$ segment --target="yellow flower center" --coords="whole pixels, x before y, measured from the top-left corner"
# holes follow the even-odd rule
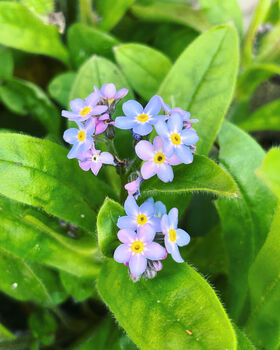
[[[143,225],[147,223],[148,220],[146,215],[144,214],[139,214],[137,217],[137,222],[139,225]]]
[[[85,107],[81,110],[80,115],[83,116],[84,116],[88,114],[91,110],[91,108],[89,107]]]
[[[111,104],[114,100],[114,98],[110,98],[112,99],[108,99],[108,104],[111,105]]]
[[[175,133],[171,135],[171,140],[173,144],[177,145],[181,144],[181,138],[179,134]]]
[[[83,130],[79,131],[78,136],[78,138],[80,142],[84,141],[86,135],[85,131],[81,131]]]
[[[169,231],[169,238],[171,242],[175,242],[177,237],[176,230],[172,229]]]
[[[144,247],[144,245],[142,241],[137,241],[133,242],[131,246],[131,250],[135,253],[141,253],[143,251]]]
[[[156,163],[160,164],[164,162],[165,158],[165,155],[162,153],[157,153],[154,158],[155,163]]]
[[[144,122],[143,123],[147,121],[149,118],[150,117],[146,114],[141,114],[137,116],[137,120],[140,122]]]

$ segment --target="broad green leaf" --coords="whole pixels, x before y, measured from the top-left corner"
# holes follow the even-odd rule
[[[13,56],[11,50],[0,45],[0,77],[1,81],[3,79],[11,78],[13,74],[14,67],[14,63]]]
[[[48,346],[53,344],[55,339],[55,333],[57,329],[58,326],[56,320],[52,314],[47,310],[39,310],[37,311],[32,313],[29,318],[28,323],[33,336],[36,339],[43,345]]]
[[[238,345],[237,349],[240,350],[256,350],[255,346],[254,346],[245,334],[235,325],[234,326],[235,332],[237,337]]]
[[[22,3],[31,10],[38,14],[39,15],[45,15],[53,12],[54,10],[54,1],[52,0],[21,0]]]
[[[134,90],[142,97],[146,100],[149,100],[157,91],[162,81],[170,69],[171,67],[171,62],[164,54],[146,45],[129,43],[117,46],[114,50],[115,56],[117,61]]]
[[[239,198],[230,201],[219,197],[217,204],[217,208],[221,219],[225,242],[229,257],[229,269],[230,301],[229,305],[230,315],[236,320],[238,320],[244,304],[248,288],[248,271],[255,257],[265,240],[270,224],[276,201],[274,196],[269,190],[255,175],[255,171],[260,165],[265,155],[264,150],[247,134],[235,126],[225,121],[219,134],[220,156],[219,154],[220,163],[235,180],[238,187]]]
[[[200,138],[197,144],[198,153],[203,154],[208,154],[222,123],[224,116],[231,101],[234,89],[238,66],[238,38],[234,29],[229,26],[219,26],[199,36],[181,55],[175,63],[164,80],[158,92],[159,95],[163,97],[164,101],[174,107],[180,107],[191,112],[192,116],[199,119],[199,123],[194,126],[197,131]]]
[[[56,273],[45,267],[27,261],[3,249],[6,243],[1,242],[0,255],[0,271],[1,275],[0,284],[0,290],[15,299],[23,301],[32,301],[41,305],[49,307],[52,307],[64,301],[67,295],[60,282]],[[1,236],[5,235],[2,224],[1,222],[0,227]]]
[[[0,323],[0,343],[4,341],[7,341],[15,339],[15,337],[4,325]]]
[[[49,214],[57,216],[82,228],[89,232],[93,233],[95,229],[96,211],[102,203],[106,194],[115,197],[110,187],[93,175],[85,172],[80,169],[76,160],[70,160],[66,157],[67,151],[64,147],[52,142],[18,134],[0,133],[0,193],[10,198],[26,204],[42,208]]]
[[[63,271],[60,271],[60,278],[63,285],[66,291],[73,297],[75,301],[79,301],[77,302],[83,301],[91,296],[92,296],[93,292],[95,288],[95,279],[91,277],[92,278],[82,278]]]
[[[197,350],[207,349],[228,350],[237,349],[235,333],[223,308],[213,290],[205,280],[194,270],[185,263],[178,264],[168,259],[164,264],[163,270],[152,280],[141,280],[136,283],[132,282],[128,276],[127,267],[108,259],[104,265],[98,280],[98,289],[101,296],[134,343],[142,350],[175,349],[188,349]]]
[[[272,30],[264,36],[260,43],[260,47],[258,55],[256,59],[257,61],[262,62],[264,61],[273,62],[275,61],[279,63],[280,61],[280,38],[279,40],[280,34],[280,21],[278,24],[274,26]]]
[[[98,214],[97,221],[98,243],[100,250],[104,256],[112,258],[114,251],[119,244],[119,241],[117,236],[118,228],[116,224],[119,217],[125,215],[124,208],[118,203],[108,198],[106,198]]]
[[[79,70],[71,90],[70,96],[70,100],[77,98],[86,98],[93,90],[93,86],[97,86],[100,89],[103,84],[114,83],[117,89],[126,88],[130,89],[128,82],[117,66],[110,61],[104,58],[96,56],[95,55],[83,64]],[[115,129],[116,133],[116,136],[114,140],[115,146],[121,158],[130,156],[136,154],[132,145],[133,141],[131,135],[131,133],[126,130]],[[133,92],[129,91],[128,95],[119,103],[116,109],[115,115],[119,116],[123,115],[121,106],[126,100],[134,98]]]
[[[211,24],[214,25],[226,24],[230,22],[233,22],[241,38],[242,35],[242,15],[241,10],[239,4],[237,0],[229,0],[225,1],[213,0],[198,0],[201,6],[201,10],[205,11],[205,15]]]
[[[142,3],[140,1],[131,7],[131,10],[134,15],[140,18],[148,21],[163,22],[168,22],[175,23],[187,26],[192,28],[200,32],[202,32],[210,28],[210,24],[205,15],[202,11],[195,10],[189,6],[191,5],[181,2],[175,2],[171,0],[168,1],[164,0],[155,0],[148,4]]]
[[[120,346],[121,350],[138,350],[137,346],[133,343],[131,339],[126,335],[122,337],[119,342],[120,344]]]
[[[66,108],[68,107],[70,90],[76,76],[76,73],[72,72],[68,72],[59,74],[53,78],[48,86],[48,91],[51,97],[56,101],[62,106]]]
[[[275,64],[265,63],[261,64],[257,64],[249,66],[238,78],[237,89],[236,94],[237,98],[243,100],[248,99],[259,85],[259,84],[275,75],[280,75],[280,66]]]
[[[280,99],[274,101],[264,105],[257,109],[253,114],[249,115],[247,119],[238,123],[238,126],[244,130],[247,131],[272,130],[280,130]]]
[[[67,63],[69,59],[67,51],[60,40],[57,28],[54,26],[44,24],[41,20],[26,7],[22,4],[18,2],[0,1],[0,43],[7,46],[32,53],[41,54],[51,56]]]
[[[97,9],[98,13],[101,18],[101,21],[99,25],[100,28],[106,31],[110,31],[121,19],[129,8],[130,8],[134,1],[135,0],[117,0],[119,1],[111,0],[98,0],[97,3]]]
[[[198,191],[209,192],[217,195],[229,197],[237,197],[237,188],[235,183],[231,177],[220,167],[215,162],[204,156],[195,155],[193,163],[186,165],[184,164],[173,167],[174,175],[174,180],[168,183],[164,183],[155,176],[143,182],[141,186],[141,194],[145,197],[151,196],[158,200],[159,199],[164,201],[164,198],[168,199],[172,196],[175,204],[178,197],[188,193]]]
[[[115,45],[119,44],[119,40],[109,34],[95,28],[79,23],[74,23],[69,29],[67,33],[67,41],[71,56],[71,58],[77,67],[78,67],[94,54],[95,54],[109,58],[113,58],[113,53],[112,49]]]
[[[251,311],[246,326],[247,333],[259,348],[264,348],[268,350],[277,350],[280,346],[280,321],[279,317],[280,309],[280,248],[279,242],[280,220],[280,203],[279,201],[271,226],[270,231],[264,245],[260,251],[250,270],[249,278],[250,298]]]
[[[2,101],[11,111],[21,115],[30,115],[41,123],[48,132],[58,134],[61,120],[57,109],[42,89],[33,83],[20,79],[14,78],[6,81],[0,87],[0,98]]]
[[[264,181],[269,188],[280,198],[280,176],[279,178],[280,170],[280,149],[276,148],[272,148],[267,154],[264,159],[260,167],[257,171],[256,173],[259,178]]]
[[[0,246],[7,251],[25,260],[50,266],[55,268],[75,275],[81,277],[96,277],[100,268],[100,263],[95,240],[89,237],[75,237],[75,239],[67,236],[68,233],[56,221],[45,214],[20,203],[10,200],[4,197],[0,197]],[[55,285],[54,292],[57,290]],[[11,281],[13,283],[18,281]]]

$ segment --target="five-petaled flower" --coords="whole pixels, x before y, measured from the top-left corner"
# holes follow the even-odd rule
[[[167,156],[170,157],[175,153],[176,155],[183,163],[188,164],[193,161],[193,155],[189,147],[195,144],[199,140],[197,133],[193,130],[183,129],[183,120],[182,116],[178,113],[173,113],[168,120],[166,124],[164,121],[159,121],[155,126],[157,132],[164,140],[164,150]]]
[[[127,216],[123,216],[118,219],[117,226],[121,229],[130,229],[134,230],[139,229],[141,233],[142,231],[149,232],[154,232],[152,233],[160,232],[160,219],[154,215],[155,213],[155,208],[154,204],[147,199],[139,208],[134,197],[132,196],[128,196],[124,204],[124,208],[126,212]]]
[[[100,90],[95,86],[94,87],[95,92],[98,92],[100,95],[101,99],[102,99],[110,106],[113,102],[118,101],[126,96],[128,92],[128,89],[124,88],[123,88],[118,91],[117,91],[115,86],[113,83],[109,83],[103,85]]]
[[[153,125],[157,123],[161,119],[165,117],[157,115],[161,109],[161,105],[159,96],[155,95],[150,100],[144,109],[141,104],[134,100],[130,100],[124,103],[122,108],[124,113],[127,116],[117,117],[115,121],[115,127],[122,129],[132,129],[133,132],[142,136],[148,135],[153,130]]]
[[[122,263],[128,263],[130,271],[134,275],[138,276],[143,274],[146,269],[147,265],[147,259],[152,260],[163,260],[166,256],[166,251],[159,243],[153,242],[154,234],[150,231],[140,230],[139,229],[137,233],[130,229],[121,229],[118,233],[118,238],[123,244],[119,245],[114,253],[114,258],[117,262]]]
[[[77,123],[79,129],[75,128],[71,128],[65,131],[63,136],[64,140],[68,143],[73,144],[73,146],[67,156],[69,159],[76,158],[81,154],[88,150],[89,150],[93,143],[92,134],[94,133],[95,129],[95,122],[94,118],[89,118],[91,119],[88,119],[84,126],[82,123]]]
[[[71,112],[64,110],[62,112],[62,116],[67,118],[72,121],[81,122],[85,121],[92,116],[100,115],[101,114],[107,111],[108,107],[104,105],[97,105],[100,99],[100,95],[98,91],[91,93],[85,100],[81,99],[75,99],[70,102],[70,107],[72,111]]]
[[[165,182],[169,182],[173,181],[174,176],[173,171],[171,165],[177,165],[182,163],[174,153],[169,159],[164,149],[164,141],[162,137],[156,136],[154,139],[153,144],[148,141],[144,140],[141,141],[136,145],[135,150],[138,157],[145,161],[141,168],[141,173],[144,179],[148,179],[156,174],[161,181]]]
[[[90,149],[87,151],[83,153],[78,157],[80,166],[83,170],[88,171],[90,168],[94,175],[97,175],[99,171],[102,166],[102,164],[105,164],[116,165],[113,156],[108,152],[101,152],[100,150],[96,150],[95,147],[94,143],[93,143]]]
[[[178,208],[174,208],[170,210],[169,214],[164,214],[161,219],[161,229],[164,236],[165,245],[167,252],[171,254],[174,260],[179,263],[184,262],[181,256],[179,251],[178,246],[181,247],[187,245],[190,241],[190,237],[188,233],[181,229],[177,228],[178,224]]]

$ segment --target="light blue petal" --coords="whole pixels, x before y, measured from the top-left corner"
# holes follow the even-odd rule
[[[128,216],[136,217],[137,216],[139,212],[139,208],[136,202],[134,197],[132,196],[128,196],[124,204],[124,208]]]
[[[134,230],[138,227],[137,226],[136,220],[129,216],[123,216],[119,218],[117,222],[117,226],[121,229],[130,229]]]
[[[85,130],[87,134],[88,135],[92,135],[94,133],[95,129],[95,118],[89,118],[85,124]]]
[[[138,134],[142,136],[146,136],[146,135],[150,134],[153,129],[152,125],[148,123],[138,124],[137,122],[133,128],[133,131]]]
[[[100,98],[100,93],[97,91],[96,91],[92,93],[86,98],[86,104],[90,106],[90,107],[94,107],[98,102]]]
[[[183,130],[181,133],[181,137],[184,144],[188,146],[190,146],[196,143],[199,139],[199,138],[197,134],[194,130]]]
[[[161,201],[157,201],[156,203],[155,201],[155,216],[160,218],[167,212],[166,207]]]
[[[183,263],[184,261],[181,256],[177,245],[174,243],[172,244],[171,245],[171,249],[170,253],[174,261],[176,261],[178,263]]]
[[[161,218],[157,217],[154,216],[151,220],[150,218],[150,224],[155,231],[157,232],[161,232]]]
[[[146,106],[144,110],[144,113],[149,115],[152,116],[156,116],[159,112],[161,108],[161,101],[159,97],[159,96],[156,95],[152,97]]]
[[[155,128],[159,136],[166,137],[164,138],[169,138],[169,131],[167,125],[164,121],[160,120],[162,121],[159,121],[159,122],[155,124]]]
[[[154,242],[147,244],[147,245],[145,249],[145,257],[151,260],[162,260],[166,255],[166,250],[159,244],[155,242]]]
[[[169,230],[169,219],[167,214],[164,214],[161,219],[160,226],[161,224],[161,230],[163,233],[163,234],[167,235]]]
[[[188,147],[184,145],[180,145],[180,146],[175,148],[175,152],[177,157],[185,164],[189,164],[192,163],[193,159],[193,155],[189,148]]]
[[[117,247],[114,253],[114,260],[120,263],[125,263],[129,261],[131,256],[131,251],[127,244],[121,244],[121,245]]]
[[[146,269],[147,265],[147,260],[143,255],[139,254],[134,254],[136,255],[132,255],[129,262],[129,266],[131,273],[138,276],[142,274],[143,274]]]
[[[63,139],[68,143],[73,144],[77,142],[77,136],[79,132],[79,130],[75,128],[71,128],[67,130],[66,130],[63,135]]]
[[[169,118],[167,122],[168,128],[172,133],[180,133],[183,127],[183,120],[182,116],[178,113],[176,112],[177,113],[173,113]]]
[[[149,201],[145,201],[141,206],[140,205],[139,212],[144,214],[148,217],[150,217],[154,215],[154,210],[155,212],[154,205],[154,204]]]
[[[115,121],[115,127],[119,128],[120,129],[131,129],[135,126],[136,122],[132,119],[128,117],[117,117]]]
[[[139,227],[137,233],[138,231],[138,238],[143,241],[146,242],[152,242],[156,234],[156,232],[152,227],[151,225],[147,224],[144,225]]]
[[[70,102],[70,106],[71,110],[75,112],[80,114],[80,112],[85,106],[86,108],[86,104],[84,100],[77,98],[79,99],[75,99]]]
[[[172,157],[175,151],[175,147],[169,139],[164,138],[164,152],[168,158]]]
[[[168,182],[172,182],[174,177],[173,171],[171,166],[167,164],[161,164],[157,169],[157,175],[160,180],[166,183]]]
[[[141,104],[134,100],[128,100],[128,101],[124,103],[122,107],[123,111],[126,116],[134,117],[138,115],[143,113],[143,108]]]
[[[176,239],[176,244],[181,247],[181,246],[185,246],[190,242],[190,238],[189,234],[185,231],[181,229],[176,229],[177,238]]]
[[[107,83],[109,84],[105,84],[101,87],[101,91],[102,97],[110,99],[114,98],[116,93],[116,88],[114,84],[112,83]]]
[[[72,120],[80,117],[80,115],[76,113],[67,111],[66,110],[62,110],[61,114],[62,116]]]
[[[172,208],[169,213],[168,215],[169,219],[170,226],[172,229],[176,229],[178,225],[178,209],[176,208]]]

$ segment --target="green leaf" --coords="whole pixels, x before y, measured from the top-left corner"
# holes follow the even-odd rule
[[[79,23],[74,23],[69,29],[67,33],[67,42],[70,50],[71,58],[77,67],[78,67],[94,54],[95,54],[109,58],[113,58],[113,53],[112,48],[120,43],[116,38],[109,34],[95,28]]]
[[[179,165],[173,168],[174,174],[174,180],[168,183],[164,183],[155,176],[143,182],[141,186],[141,194],[145,197],[153,196],[157,200],[166,198],[173,197],[174,201],[178,200],[178,197],[188,193],[198,191],[209,192],[217,195],[229,197],[237,197],[237,188],[235,183],[231,177],[220,167],[215,162],[204,156],[195,155],[193,163],[186,165]]]
[[[127,335],[126,335],[122,337],[119,342],[120,344],[120,346],[121,350],[135,350],[139,349],[137,347]]]
[[[4,326],[0,323],[0,343],[6,341],[12,340],[15,339],[15,336]]]
[[[224,116],[231,101],[234,89],[238,66],[238,38],[234,29],[229,26],[219,26],[199,36],[181,55],[175,63],[161,85],[158,93],[167,103],[191,112],[193,117],[201,120],[194,126],[200,138],[197,144],[198,153],[203,154],[208,154],[222,123]]]
[[[57,28],[54,26],[46,25],[34,14],[26,7],[22,4],[18,2],[0,1],[0,43],[7,46],[32,53],[47,55],[58,59],[65,63],[68,63],[68,53],[60,40]]]
[[[264,181],[269,188],[280,198],[280,180],[279,176],[280,172],[280,149],[276,148],[272,148],[267,154],[264,159],[260,167],[257,171],[256,173],[259,178]]]
[[[168,22],[175,23],[187,26],[192,28],[200,32],[202,32],[210,28],[210,24],[207,19],[205,15],[202,11],[195,10],[191,8],[189,4],[185,4],[182,2],[178,2],[162,0],[151,1],[150,4],[142,4],[139,2],[132,6],[131,10],[134,15],[140,18],[148,21],[159,22]]]
[[[69,273],[63,272],[65,271],[60,271],[60,278],[63,285],[66,291],[73,297],[75,301],[80,302],[85,300],[90,297],[93,293],[95,288],[95,279],[91,278],[84,278],[78,277]]]
[[[47,310],[39,310],[41,311],[34,312],[31,314],[28,321],[29,327],[31,331],[34,338],[39,340],[40,343],[46,346],[52,345],[54,343],[55,339],[55,333],[57,329],[57,323],[53,315]]]
[[[57,109],[50,100],[43,90],[38,86],[30,82],[15,78],[6,81],[0,87],[0,98],[2,101],[11,111],[21,115],[30,115],[41,123],[48,132],[58,134],[59,132],[61,119]]]
[[[142,350],[175,349],[189,349],[196,350],[206,349],[229,350],[236,349],[236,340],[234,331],[224,310],[213,290],[199,274],[185,263],[177,264],[169,259],[164,264],[163,270],[152,280],[141,280],[135,284],[129,279],[127,267],[109,259],[104,265],[98,280],[98,289],[101,296],[134,343]]]
[[[280,248],[279,241],[280,219],[280,203],[279,201],[271,226],[270,231],[264,245],[260,251],[250,270],[249,279],[251,312],[248,320],[246,326],[247,333],[259,348],[264,348],[268,350],[275,350],[279,349],[280,343],[280,322],[279,318],[280,306]]]
[[[257,61],[262,62],[264,61],[273,62],[275,61],[279,63],[280,59],[280,38],[279,40],[280,34],[280,21],[278,24],[274,26],[272,30],[267,33],[263,38],[260,43],[260,47],[258,55],[256,59]]]
[[[98,214],[97,220],[98,242],[99,248],[103,255],[111,258],[115,249],[119,245],[119,241],[117,236],[118,228],[116,224],[119,217],[125,215],[124,208],[118,203],[108,198],[106,198]]]
[[[60,282],[56,273],[43,266],[29,262],[22,258],[18,257],[11,253],[3,249],[5,242],[1,242],[0,257],[0,271],[1,275],[0,284],[0,290],[15,299],[23,301],[32,301],[41,305],[49,307],[52,307],[60,303],[66,299],[67,295]],[[1,223],[1,236],[5,235]]]
[[[135,0],[117,0],[119,1],[111,0],[98,0],[97,3],[97,11],[101,18],[101,21],[99,25],[100,28],[106,31],[110,31],[121,19],[129,8],[130,8],[134,1]]]
[[[100,89],[103,84],[114,83],[117,89],[126,88],[130,89],[128,82],[117,66],[107,59],[100,57],[94,56],[83,64],[79,70],[71,90],[70,96],[70,100],[77,98],[86,98],[93,90],[93,86],[97,86]],[[127,157],[135,154],[132,137],[129,132],[125,130],[115,129],[116,136],[114,140],[115,146],[119,154],[120,158]],[[121,107],[126,100],[134,98],[133,92],[129,91],[127,95],[117,106],[115,115],[119,116],[123,114]]]
[[[201,10],[204,11],[205,15],[209,21],[213,26],[216,25],[225,24],[233,22],[238,32],[240,37],[242,36],[242,13],[239,4],[237,0],[229,0],[225,1],[213,0],[198,0],[201,6]]]
[[[17,202],[8,199],[4,197],[0,197],[0,229],[1,233],[0,238],[0,246],[7,251],[12,253],[25,260],[46,265],[68,272],[77,276],[92,277],[96,277],[100,269],[99,265],[100,263],[95,240],[90,237],[83,237],[75,236],[75,239],[68,237],[68,234],[56,220],[37,210]],[[55,285],[54,291],[57,289]]]
[[[52,98],[62,106],[66,108],[68,107],[69,98],[71,87],[75,79],[76,75],[76,73],[72,72],[68,72],[62,73],[54,77],[51,81],[48,86],[48,92]]]
[[[255,171],[260,165],[265,155],[263,149],[247,134],[235,126],[225,121],[219,135],[220,154],[219,157],[221,164],[235,180],[238,187],[239,198],[231,201],[221,198],[219,198],[216,204],[221,219],[225,242],[229,257],[229,271],[230,301],[229,305],[230,315],[236,320],[238,320],[244,304],[248,288],[248,271],[255,257],[265,240],[270,224],[276,201],[274,196],[269,190],[255,175]]]
[[[274,101],[264,105],[259,108],[253,113],[245,120],[238,123],[238,126],[244,130],[247,131],[272,130],[280,130],[280,99]]]
[[[21,0],[24,5],[39,15],[43,15],[48,14],[54,12],[54,1],[52,0]]]
[[[80,169],[76,160],[70,160],[66,157],[67,151],[64,147],[52,142],[18,134],[2,133],[0,137],[0,193],[10,198],[26,204],[39,207],[43,209],[49,214],[57,216],[82,228],[89,232],[93,233],[95,229],[96,211],[102,203],[106,194],[116,197],[109,186],[91,174],[84,172]]]
[[[157,91],[162,81],[170,69],[171,67],[171,62],[164,54],[146,45],[129,43],[117,46],[114,50],[115,56],[117,61],[134,90],[142,97],[146,100],[149,100]]]
[[[240,350],[256,350],[255,346],[254,346],[245,334],[235,325],[234,326],[234,327],[236,334],[238,342],[238,346],[237,349]]]
[[[14,67],[14,63],[13,56],[11,50],[0,45],[0,79],[4,79],[11,78],[13,74]]]

